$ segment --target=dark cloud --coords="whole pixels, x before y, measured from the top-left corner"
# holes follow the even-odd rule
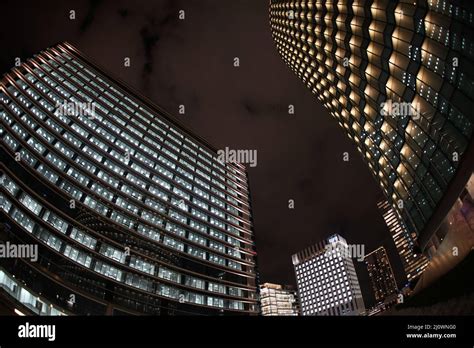
[[[145,27],[140,30],[140,35],[144,47],[145,55],[145,62],[143,70],[143,74],[146,76],[153,72],[153,50],[159,40],[159,35],[152,32],[150,30],[148,27]]]
[[[289,104],[284,104],[273,101],[273,103],[268,102],[264,100],[259,100],[255,98],[246,98],[241,101],[241,105],[247,114],[252,117],[273,117],[271,118],[279,117],[277,118],[287,117],[289,114]]]
[[[145,21],[146,25],[141,28],[139,32],[144,52],[144,61],[142,73],[143,81],[142,85],[145,91],[148,91],[150,87],[150,79],[152,79],[151,75],[154,71],[154,67],[156,56],[160,51],[158,46],[161,36],[166,35],[171,35],[178,19],[178,2],[174,1],[166,1],[156,4],[160,8],[155,9],[150,13],[145,13]]]
[[[89,3],[89,7],[87,13],[80,26],[80,32],[84,32],[90,27],[94,20],[96,15],[96,13],[99,7],[103,1],[101,0],[90,0]]]
[[[122,8],[117,11],[119,15],[123,18],[125,18],[129,16],[130,14],[129,10],[124,8]]]

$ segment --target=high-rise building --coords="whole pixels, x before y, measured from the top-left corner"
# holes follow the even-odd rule
[[[398,218],[397,212],[385,199],[378,202],[377,206],[380,211],[392,237],[397,251],[400,257],[408,281],[412,281],[418,278],[427,266],[428,260],[426,256],[421,251],[417,244],[416,239],[417,236],[415,232],[411,233],[408,230],[402,219]]]
[[[329,315],[333,316],[346,315],[359,315],[365,312],[364,304],[357,276],[351,256],[350,248],[344,238],[336,234],[293,255],[292,260],[295,271],[300,303],[300,314],[305,315]]]
[[[419,244],[424,249],[459,196],[472,172],[474,157],[473,130],[474,84],[474,13],[472,0],[427,0],[270,0],[270,25],[277,49],[285,62],[318,98],[355,144],[392,207],[397,210],[410,231],[416,233]]]
[[[277,284],[265,283],[260,286],[260,294],[261,312],[263,316],[298,316],[298,306],[296,290],[289,286],[284,286]]]
[[[440,227],[432,237],[427,248],[427,253],[430,258],[429,263],[416,285],[413,292],[414,296],[419,293],[425,288],[428,287],[443,275],[451,270],[469,255],[471,254],[474,247],[474,175],[473,175],[455,204],[453,206]]]
[[[394,274],[387,254],[385,248],[381,246],[364,257],[375,298],[377,302],[392,301],[397,296],[398,289]]]
[[[2,286],[8,288],[14,298],[21,289],[38,296],[22,296],[24,306],[35,309],[49,303],[76,314],[155,314],[159,315],[190,314],[258,314],[255,252],[247,172],[243,165],[219,162],[215,148],[190,132],[160,108],[108,74],[67,42],[41,52],[4,76],[0,85],[0,158],[0,207],[2,224],[1,237],[13,244],[25,244],[39,247],[38,261],[22,258],[0,259]]]

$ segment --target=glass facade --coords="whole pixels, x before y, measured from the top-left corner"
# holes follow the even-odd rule
[[[397,213],[386,200],[382,200],[377,205],[380,211],[392,237],[397,251],[400,257],[408,281],[412,281],[420,277],[420,276],[428,265],[428,259],[421,251],[418,245],[416,235],[413,231],[411,234],[403,222],[404,221],[397,216]]]
[[[357,276],[352,259],[348,252],[348,244],[340,235],[334,235],[329,238],[298,253],[293,255],[292,259],[295,272],[301,308],[301,315],[335,316],[348,315],[359,315],[365,312],[365,308]]]
[[[44,316],[67,316],[68,314],[65,310],[57,307],[37,294],[24,287],[22,283],[17,280],[11,275],[0,268],[0,289],[4,291],[21,305],[21,309],[15,308],[16,313],[20,315],[26,315],[28,314]]]
[[[384,247],[380,247],[365,256],[365,260],[370,280],[376,301],[378,302],[393,301],[396,297],[398,289],[391,265],[388,256]]]
[[[110,313],[115,311],[154,314],[257,314],[255,255],[250,200],[246,168],[238,164],[225,164],[218,161],[216,150],[201,139],[189,132],[164,111],[107,74],[69,44],[65,43],[44,51],[4,76],[0,86],[1,151],[0,194],[3,220],[12,222],[11,238],[29,238],[43,249],[40,263],[48,264],[49,273],[63,275],[64,283],[56,286],[73,286],[84,295],[107,305],[105,312]],[[78,304],[74,310],[80,314],[89,313],[91,307]],[[36,265],[24,264],[25,269],[36,269]]]
[[[400,214],[408,228],[418,234],[423,248],[461,191],[472,170],[466,162],[466,155],[472,148],[474,94],[472,65],[474,61],[474,14],[471,1],[425,0],[416,1],[408,0],[340,0],[336,1],[310,0],[270,0],[270,24],[276,46],[284,61],[324,105],[354,143],[369,167],[391,205]]]

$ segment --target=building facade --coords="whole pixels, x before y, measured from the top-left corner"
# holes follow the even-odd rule
[[[317,244],[309,247],[293,255],[292,260],[295,272],[300,303],[300,315],[336,316],[345,315],[360,315],[366,312],[357,276],[347,243],[344,238],[336,234]]]
[[[473,175],[460,196],[453,206],[438,230],[432,237],[428,246],[428,253],[430,260],[428,265],[417,283],[413,293],[416,294],[432,284],[443,275],[447,273],[472,253],[474,246],[474,175]]]
[[[388,256],[384,247],[381,246],[364,257],[369,275],[369,278],[371,283],[375,298],[377,302],[389,302],[395,300],[398,292],[398,288]]]
[[[462,191],[472,171],[474,160],[472,134],[474,122],[474,91],[472,87],[474,79],[474,20],[473,3],[469,0],[397,0],[270,0],[270,23],[273,37],[279,53],[290,68],[319,99],[355,144],[390,204],[399,214],[409,229],[417,234],[417,239],[423,251]]]
[[[0,211],[2,240],[12,243],[33,245],[39,248],[38,261],[18,257],[0,260],[4,279],[12,279],[47,301],[74,314],[145,314],[162,315],[199,314],[210,315],[233,314],[239,315],[258,314],[258,306],[252,217],[247,174],[244,165],[218,162],[216,149],[186,129],[163,110],[105,72],[67,42],[45,50],[5,75],[0,83],[0,158]],[[14,293],[18,287],[10,282],[2,287]]]
[[[291,286],[283,286],[279,284],[265,283],[260,285],[260,296],[261,314],[264,316],[297,316],[299,312],[298,307],[297,293]]]
[[[393,239],[396,249],[401,260],[408,281],[410,282],[418,279],[428,265],[428,259],[421,251],[416,240],[417,236],[415,232],[410,233],[407,228],[402,219],[397,216],[397,212],[385,199],[378,202],[377,206],[382,215],[382,216]]]

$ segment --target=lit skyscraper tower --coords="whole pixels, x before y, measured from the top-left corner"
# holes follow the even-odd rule
[[[302,315],[328,315],[332,316],[349,315],[359,315],[365,312],[364,304],[357,276],[351,256],[351,248],[343,238],[336,234],[325,240],[293,255],[292,260],[295,271]]]
[[[426,246],[464,187],[471,173],[474,158],[472,141],[474,96],[473,80],[474,40],[472,1],[426,0],[366,0],[270,0],[270,25],[277,49],[285,62],[320,100],[356,145],[390,203],[398,212],[410,230],[415,232],[422,249]]]
[[[397,298],[396,297],[398,289],[391,265],[388,256],[384,247],[380,247],[365,256],[365,261],[374,293],[375,298],[377,302],[392,301]]]
[[[416,241],[416,234],[408,232],[407,228],[401,219],[397,217],[397,213],[386,200],[382,200],[377,205],[380,211],[392,237],[401,260],[408,282],[418,278],[422,274],[428,263],[427,257],[420,251]]]
[[[1,282],[15,299],[19,283],[30,293],[40,294],[43,302],[32,295],[29,303],[20,302],[28,308],[36,308],[50,302],[75,314],[258,314],[254,244],[248,181],[245,167],[239,164],[222,163],[217,160],[216,150],[186,129],[161,109],[120,82],[112,78],[69,44],[65,43],[43,51],[3,77],[0,86],[0,217],[4,224],[0,231],[3,240],[40,246],[38,262],[26,259],[1,259]]]

